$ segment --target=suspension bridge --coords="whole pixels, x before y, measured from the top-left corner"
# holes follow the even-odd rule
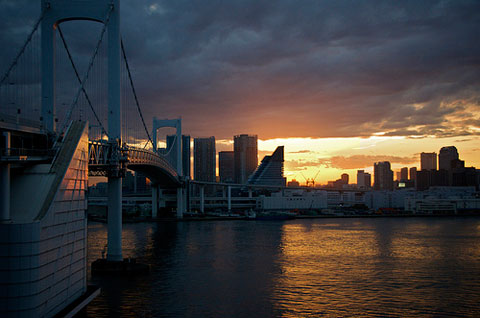
[[[31,271],[31,286],[48,281],[48,291],[25,293],[15,308],[1,308],[0,312],[52,315],[86,290],[86,199],[87,175],[108,177],[108,240],[107,261],[122,262],[122,179],[127,169],[144,172],[155,187],[176,188],[178,197],[177,216],[181,219],[184,209],[185,182],[182,172],[182,165],[173,163],[169,159],[170,154],[157,151],[156,129],[163,127],[177,128],[177,136],[181,136],[181,124],[177,121],[153,121],[154,127],[149,131],[137,94],[125,46],[120,33],[120,0],[41,0],[41,11],[30,32],[0,80],[0,130],[2,134],[0,149],[0,233],[16,233],[1,240],[0,245],[37,246],[38,250],[19,255],[1,252],[6,262],[18,261],[17,257],[28,257],[40,265],[9,269],[0,282],[15,295],[18,285],[25,280],[25,271]],[[67,26],[79,20],[97,22],[96,38],[88,58],[76,57],[71,45],[83,30]],[[181,152],[182,146],[172,147]],[[62,262],[67,257],[71,262]],[[181,142],[181,137],[174,142]]]

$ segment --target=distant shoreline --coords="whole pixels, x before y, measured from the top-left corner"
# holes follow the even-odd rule
[[[388,214],[378,215],[374,214],[368,215],[300,215],[291,220],[301,219],[299,220],[308,219],[322,219],[345,218],[410,218],[419,217],[423,218],[434,217],[438,218],[447,217],[480,217],[480,214],[476,214],[470,213],[472,214]],[[142,223],[165,222],[188,222],[211,221],[235,221],[242,220],[247,221],[268,222],[272,221],[249,219],[243,216],[203,216],[201,217],[186,217],[179,219],[173,217],[157,218],[153,219],[149,217],[137,218],[124,218],[122,222],[126,224],[133,223]],[[90,222],[107,223],[106,217],[90,216],[89,215],[88,220]]]

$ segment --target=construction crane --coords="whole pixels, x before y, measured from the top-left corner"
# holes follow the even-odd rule
[[[306,182],[306,186],[309,187],[315,187],[315,182],[318,175],[320,171],[321,170],[318,170],[314,178],[306,178],[303,174],[302,172],[301,174],[305,180]]]

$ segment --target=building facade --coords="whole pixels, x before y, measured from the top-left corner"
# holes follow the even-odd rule
[[[240,135],[234,136],[234,173],[235,183],[244,184],[246,183],[250,175],[256,170],[258,163],[258,139],[257,135],[251,135],[244,134]]]
[[[215,141],[215,137],[212,136],[207,138],[194,138],[194,180],[201,181],[216,182],[216,156]]]
[[[234,151],[223,151],[219,152],[219,178],[220,182],[229,183],[233,183],[234,181]]]
[[[386,161],[382,162],[380,162],[374,163],[374,189],[377,190],[393,190],[393,172],[391,168],[390,162]]]
[[[283,175],[284,169],[284,146],[279,146],[274,152],[271,156],[265,156],[261,163],[256,170],[252,173],[248,179],[248,184],[263,185],[271,185],[286,186],[286,179]]]
[[[454,146],[449,146],[445,147],[441,147],[438,158],[439,165],[439,169],[443,169],[449,171],[452,169],[452,162],[459,159],[459,155],[456,147]]]
[[[437,155],[435,152],[431,153],[428,153],[422,152],[420,156],[421,162],[421,170],[437,170]]]

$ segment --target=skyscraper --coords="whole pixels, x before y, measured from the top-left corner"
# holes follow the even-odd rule
[[[415,167],[411,167],[409,170],[409,180],[413,181],[417,180],[416,179],[417,168]]]
[[[258,158],[257,135],[249,135],[243,134],[241,135],[234,136],[234,171],[235,183],[244,184],[247,182],[249,176],[254,172],[257,167],[258,163]]]
[[[283,175],[284,169],[284,146],[279,146],[274,152],[271,156],[266,156],[262,159],[261,163],[248,179],[248,184],[264,185],[286,186],[286,179]]]
[[[405,168],[401,168],[400,175],[400,181],[407,181],[408,179],[408,167],[403,167]]]
[[[371,187],[371,175],[363,170],[357,170],[357,187],[362,189]]]
[[[234,151],[222,151],[220,152],[219,153],[219,176],[220,182],[233,183],[234,181]]]
[[[191,154],[190,139],[190,135],[182,135],[182,172],[184,176],[191,177],[190,160]],[[177,160],[176,162],[177,155],[177,151],[175,141],[177,135],[168,135],[166,139],[166,148],[165,153],[168,153],[169,162],[176,168]],[[174,147],[171,150],[170,147]]]
[[[440,150],[438,158],[439,164],[439,169],[443,169],[449,171],[453,170],[452,169],[452,161],[457,160],[459,159],[459,155],[456,147],[454,146],[448,146],[446,147],[442,147]]]
[[[215,140],[214,136],[207,138],[194,138],[194,180],[201,181],[216,182],[216,159]]]
[[[437,170],[437,155],[435,152],[431,153],[427,153],[423,152],[421,154],[421,170]]]
[[[341,179],[343,183],[343,184],[348,185],[349,181],[349,175],[345,173],[341,175]]]
[[[391,168],[390,162],[386,161],[384,162],[380,162],[374,163],[374,189],[377,190],[393,190],[393,172]]]

